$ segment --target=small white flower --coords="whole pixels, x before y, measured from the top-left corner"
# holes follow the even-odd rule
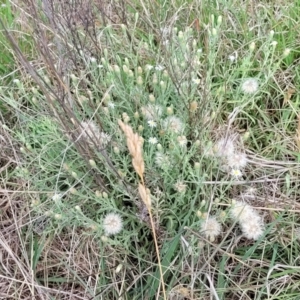
[[[158,125],[157,124],[155,121],[151,120],[150,120],[146,123],[148,123],[149,127],[154,128]]]
[[[233,177],[238,178],[240,178],[242,176],[242,172],[238,169],[232,169],[230,173]]]
[[[115,108],[115,104],[112,102],[110,100],[107,104],[107,105],[110,109],[114,109]]]
[[[158,141],[156,137],[150,137],[148,141],[149,141],[149,143],[154,145],[158,143]]]
[[[255,78],[247,78],[242,84],[241,88],[243,92],[247,94],[251,94],[255,93],[258,89],[259,85],[258,80]]]
[[[118,233],[122,230],[123,226],[122,218],[121,218],[119,214],[114,213],[110,213],[108,214],[107,214],[103,221],[103,227],[106,235],[114,235]]]
[[[214,241],[217,236],[221,233],[222,229],[222,228],[221,224],[217,221],[215,217],[210,217],[208,218],[202,222],[201,227],[201,233],[207,238],[211,241]]]
[[[61,200],[63,195],[61,194],[54,194],[52,198],[53,201],[56,202],[60,200]]]
[[[229,55],[228,58],[232,63],[235,62],[236,58],[234,55]]]
[[[155,66],[155,70],[157,71],[161,71],[164,70],[165,67],[159,64]]]
[[[187,138],[184,136],[178,136],[177,139],[178,143],[180,147],[185,147],[187,143]]]
[[[166,130],[169,130],[175,132],[173,133],[178,133],[182,132],[184,128],[183,124],[181,120],[175,116],[168,116],[164,121],[163,125]]]
[[[99,140],[102,146],[104,145],[104,146],[108,144],[111,140],[111,136],[109,134],[102,132],[100,132],[99,136]]]
[[[233,52],[230,56],[229,54],[228,58],[229,59],[231,63],[233,63],[237,61],[238,55],[237,51]]]
[[[149,71],[153,69],[153,66],[148,64],[145,66],[145,69]]]

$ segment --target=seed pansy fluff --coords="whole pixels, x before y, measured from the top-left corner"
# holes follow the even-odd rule
[[[163,125],[164,129],[169,131],[172,132],[177,133],[181,133],[183,131],[184,127],[183,123],[182,122],[178,117],[174,116],[169,116],[164,120]]]
[[[254,209],[254,208],[247,204],[241,201],[233,201],[232,208],[231,206],[230,212],[232,219],[237,220],[240,226],[243,233],[246,238],[256,240],[260,238],[264,231],[264,225],[263,221],[261,217]]]
[[[217,157],[221,157],[226,158],[234,154],[235,148],[233,141],[233,139],[229,137],[230,138],[227,138],[223,137],[216,142],[213,148],[213,151]]]
[[[246,167],[247,163],[247,157],[245,153],[240,152],[236,152],[227,156],[227,165],[232,168],[242,169]]]
[[[110,213],[106,215],[103,221],[103,226],[106,236],[118,234],[122,229],[123,227],[123,223],[122,219],[119,214],[115,213]]]
[[[259,86],[258,80],[255,78],[248,78],[244,80],[241,87],[242,91],[246,94],[252,94],[256,92],[258,90]]]
[[[169,156],[161,152],[156,152],[155,157],[155,162],[159,167],[163,169],[164,168],[169,167],[171,163],[170,160]]]
[[[263,234],[264,232],[264,225],[260,217],[254,217],[253,215],[253,218],[248,220],[247,222],[240,222],[241,229],[245,237],[248,239],[258,240]]]
[[[217,236],[221,234],[222,228],[221,224],[219,223],[215,217],[208,217],[207,219],[203,220],[203,222],[201,224],[201,232],[205,237],[211,241],[214,241]]]

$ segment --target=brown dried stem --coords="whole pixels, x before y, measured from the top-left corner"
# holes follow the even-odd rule
[[[136,133],[134,133],[130,125],[124,123],[120,120],[118,120],[118,123],[121,128],[126,136],[127,146],[132,157],[132,163],[135,170],[139,176],[141,181],[139,184],[138,190],[141,197],[148,210],[150,219],[153,236],[154,240],[160,273],[162,287],[164,299],[166,300],[166,294],[162,268],[160,259],[160,255],[157,240],[155,227],[151,210],[151,198],[150,191],[146,187],[144,183],[144,164],[142,148],[142,138]]]

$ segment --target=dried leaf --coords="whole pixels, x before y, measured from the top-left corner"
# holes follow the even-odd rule
[[[287,104],[290,100],[293,95],[295,94],[296,90],[292,88],[288,88],[287,92],[285,93],[283,102],[283,106]]]

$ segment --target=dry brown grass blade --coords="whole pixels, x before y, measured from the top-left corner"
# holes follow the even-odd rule
[[[161,264],[159,248],[158,246],[155,227],[151,210],[151,195],[147,190],[144,183],[144,163],[142,149],[142,138],[136,133],[134,133],[130,125],[124,123],[120,120],[118,120],[118,124],[123,131],[126,137],[128,149],[132,157],[132,163],[135,170],[139,176],[141,180],[138,187],[139,193],[142,199],[148,210],[150,219],[152,232],[156,250],[156,254],[158,259],[158,263],[164,300],[166,300],[166,294],[162,268]]]
[[[140,177],[142,182],[143,182],[144,167],[144,163],[142,151],[142,139],[138,134],[133,132],[132,127],[124,123],[120,120],[117,121],[119,125],[123,131],[126,137],[127,142],[127,146],[132,157],[132,163],[135,170]]]
[[[151,198],[149,194],[148,192],[147,194],[147,188],[146,190],[145,186],[140,183],[139,184],[139,189],[138,187],[139,193],[142,199],[148,210],[152,209],[151,208]]]

